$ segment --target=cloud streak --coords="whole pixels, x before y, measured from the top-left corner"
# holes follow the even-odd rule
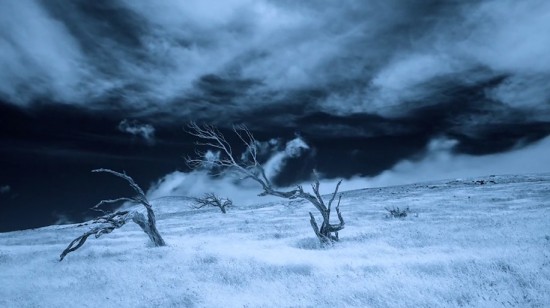
[[[299,116],[317,111],[346,115],[361,113],[378,114],[387,117],[401,117],[421,107],[440,103],[445,92],[455,87],[469,87],[496,77],[502,77],[502,83],[485,87],[486,95],[478,103],[520,110],[546,120],[550,115],[548,82],[550,74],[550,40],[544,31],[550,26],[550,4],[545,0],[461,2],[421,1],[349,1],[337,4],[309,2],[302,3],[238,0],[220,2],[206,1],[165,1],[161,4],[145,1],[75,1],[70,6],[60,1],[39,1],[27,0],[2,3],[1,52],[0,95],[12,103],[25,106],[45,97],[52,101],[95,109],[119,108],[142,114],[172,113],[178,117],[193,116],[213,121],[238,118],[241,114],[272,106],[296,107]]]
[[[526,147],[519,146],[506,153],[502,153],[477,156],[453,153],[453,149],[457,144],[456,140],[441,137],[433,140],[427,146],[425,154],[415,159],[404,159],[390,169],[383,172],[378,176],[364,179],[369,187],[409,184],[425,181],[449,179],[458,179],[491,175],[516,174],[550,172],[550,157],[546,154],[550,153],[550,136]]]
[[[152,125],[148,124],[142,124],[136,121],[131,121],[124,119],[119,123],[118,127],[117,127],[119,131],[127,133],[141,138],[149,144],[154,144],[155,140],[155,129]]]
[[[525,147],[518,147],[507,153],[492,154],[479,156],[459,154],[453,152],[454,147],[459,143],[455,140],[441,137],[431,140],[426,146],[425,153],[413,159],[405,159],[399,162],[389,169],[374,177],[355,176],[345,179],[342,184],[341,191],[368,188],[418,183],[426,181],[463,179],[492,175],[515,174],[550,172],[550,168],[540,166],[550,166],[550,159],[547,154],[550,150],[550,137]],[[243,181],[236,177],[229,175],[213,177],[205,171],[193,171],[188,173],[176,171],[164,176],[151,186],[148,191],[148,195],[151,199],[169,196],[200,196],[207,192],[214,192],[221,196],[233,199],[239,207],[258,203],[258,195],[262,189],[252,181]],[[332,193],[338,179],[328,179],[321,174],[321,194],[327,194]],[[281,200],[275,197],[262,197],[265,202]],[[309,188],[309,183],[305,181],[301,186]],[[282,190],[293,189],[282,186]],[[519,160],[523,164],[516,164]]]

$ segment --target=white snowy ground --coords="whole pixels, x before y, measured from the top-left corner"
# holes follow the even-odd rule
[[[342,241],[328,250],[319,248],[308,221],[308,212],[314,209],[305,202],[279,202],[263,204],[259,197],[257,206],[233,207],[225,216],[216,209],[190,209],[188,200],[181,198],[163,198],[154,202],[159,217],[158,226],[169,246],[161,248],[150,247],[145,236],[133,222],[99,239],[90,238],[82,248],[68,255],[62,263],[57,257],[70,241],[89,228],[66,225],[0,234],[0,307],[460,307],[550,307],[550,175],[485,177],[486,185],[474,184],[475,179],[447,181],[345,192],[341,207],[347,225],[340,235]],[[412,214],[404,219],[387,219],[384,207],[410,207]]]

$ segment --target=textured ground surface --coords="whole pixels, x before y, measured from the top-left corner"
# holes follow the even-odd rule
[[[233,207],[224,216],[216,209],[190,209],[188,200],[183,198],[162,198],[154,202],[159,218],[158,226],[169,246],[161,248],[148,247],[147,238],[133,223],[98,239],[91,238],[81,249],[68,255],[63,262],[57,262],[59,254],[73,238],[87,230],[87,226],[66,225],[0,234],[0,307],[287,307],[457,307],[550,307],[550,175],[528,176],[500,176],[344,192],[341,207],[347,225],[340,235],[342,241],[330,249],[320,249],[308,221],[308,212],[313,210],[311,205],[301,202],[274,202],[245,207]],[[385,207],[410,207],[411,213],[404,219],[387,219]]]

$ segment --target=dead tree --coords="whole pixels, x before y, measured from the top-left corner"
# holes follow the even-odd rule
[[[189,123],[187,131],[188,133],[200,139],[196,144],[218,150],[222,154],[216,159],[208,162],[210,166],[220,170],[232,171],[241,176],[242,179],[250,179],[256,182],[262,187],[263,191],[259,196],[271,195],[288,199],[303,199],[309,201],[318,211],[321,215],[323,219],[320,228],[314,216],[310,211],[310,223],[316,235],[322,244],[330,244],[339,240],[338,232],[344,228],[345,223],[339,208],[341,196],[340,195],[336,209],[337,216],[339,223],[335,224],[330,223],[331,210],[332,204],[337,195],[341,180],[337,184],[328,204],[325,203],[319,191],[320,184],[316,172],[314,171],[314,182],[312,185],[313,194],[304,191],[302,186],[297,186],[295,190],[283,191],[276,190],[271,182],[268,178],[263,167],[258,160],[257,141],[249,130],[244,126],[234,126],[233,131],[244,144],[247,149],[246,155],[238,159],[230,144],[221,132],[211,125],[204,125],[200,126],[195,123]],[[205,164],[201,157],[203,157],[205,152],[196,151],[197,158],[187,158],[187,162],[190,167],[195,169],[200,168]]]
[[[135,197],[125,197],[101,201],[93,207],[91,209],[104,213],[104,215],[95,219],[92,223],[100,225],[91,229],[71,242],[65,250],[60,254],[60,262],[64,259],[67,254],[80,248],[92,234],[97,238],[105,234],[111,233],[112,231],[121,227],[131,220],[140,226],[143,231],[148,235],[153,244],[157,247],[166,245],[156,226],[156,217],[151,205],[146,197],[144,192],[135,182],[132,178],[124,173],[120,173],[109,169],[96,169],[91,172],[102,172],[109,173],[128,181],[129,185],[137,194]],[[99,207],[105,204],[113,204],[125,201],[138,204],[142,204],[145,208],[147,213],[147,219],[142,213],[135,211],[117,211],[113,213],[108,213]]]
[[[226,215],[226,208],[232,206],[232,202],[230,199],[226,198],[221,198],[216,195],[213,193],[205,193],[203,197],[195,198],[194,199],[195,204],[195,208],[199,209],[200,208],[207,207],[211,206],[220,208],[221,212]]]

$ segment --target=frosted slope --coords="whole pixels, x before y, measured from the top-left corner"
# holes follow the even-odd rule
[[[88,228],[75,225],[57,226],[0,234],[0,307],[314,307],[550,307],[550,203],[550,175],[529,175],[524,176],[500,176],[369,189],[345,192],[341,207],[347,226],[340,234],[342,241],[332,248],[320,249],[308,221],[308,212],[314,208],[305,202],[281,202],[263,203],[259,196],[257,206],[233,207],[225,216],[216,209],[191,209],[189,199],[175,197],[156,199],[153,204],[158,212],[159,227],[169,247],[151,248],[146,236],[132,223],[100,239],[91,239],[79,250],[68,255],[62,263],[57,257],[70,241]],[[412,213],[406,219],[388,219],[384,207],[410,207]]]

